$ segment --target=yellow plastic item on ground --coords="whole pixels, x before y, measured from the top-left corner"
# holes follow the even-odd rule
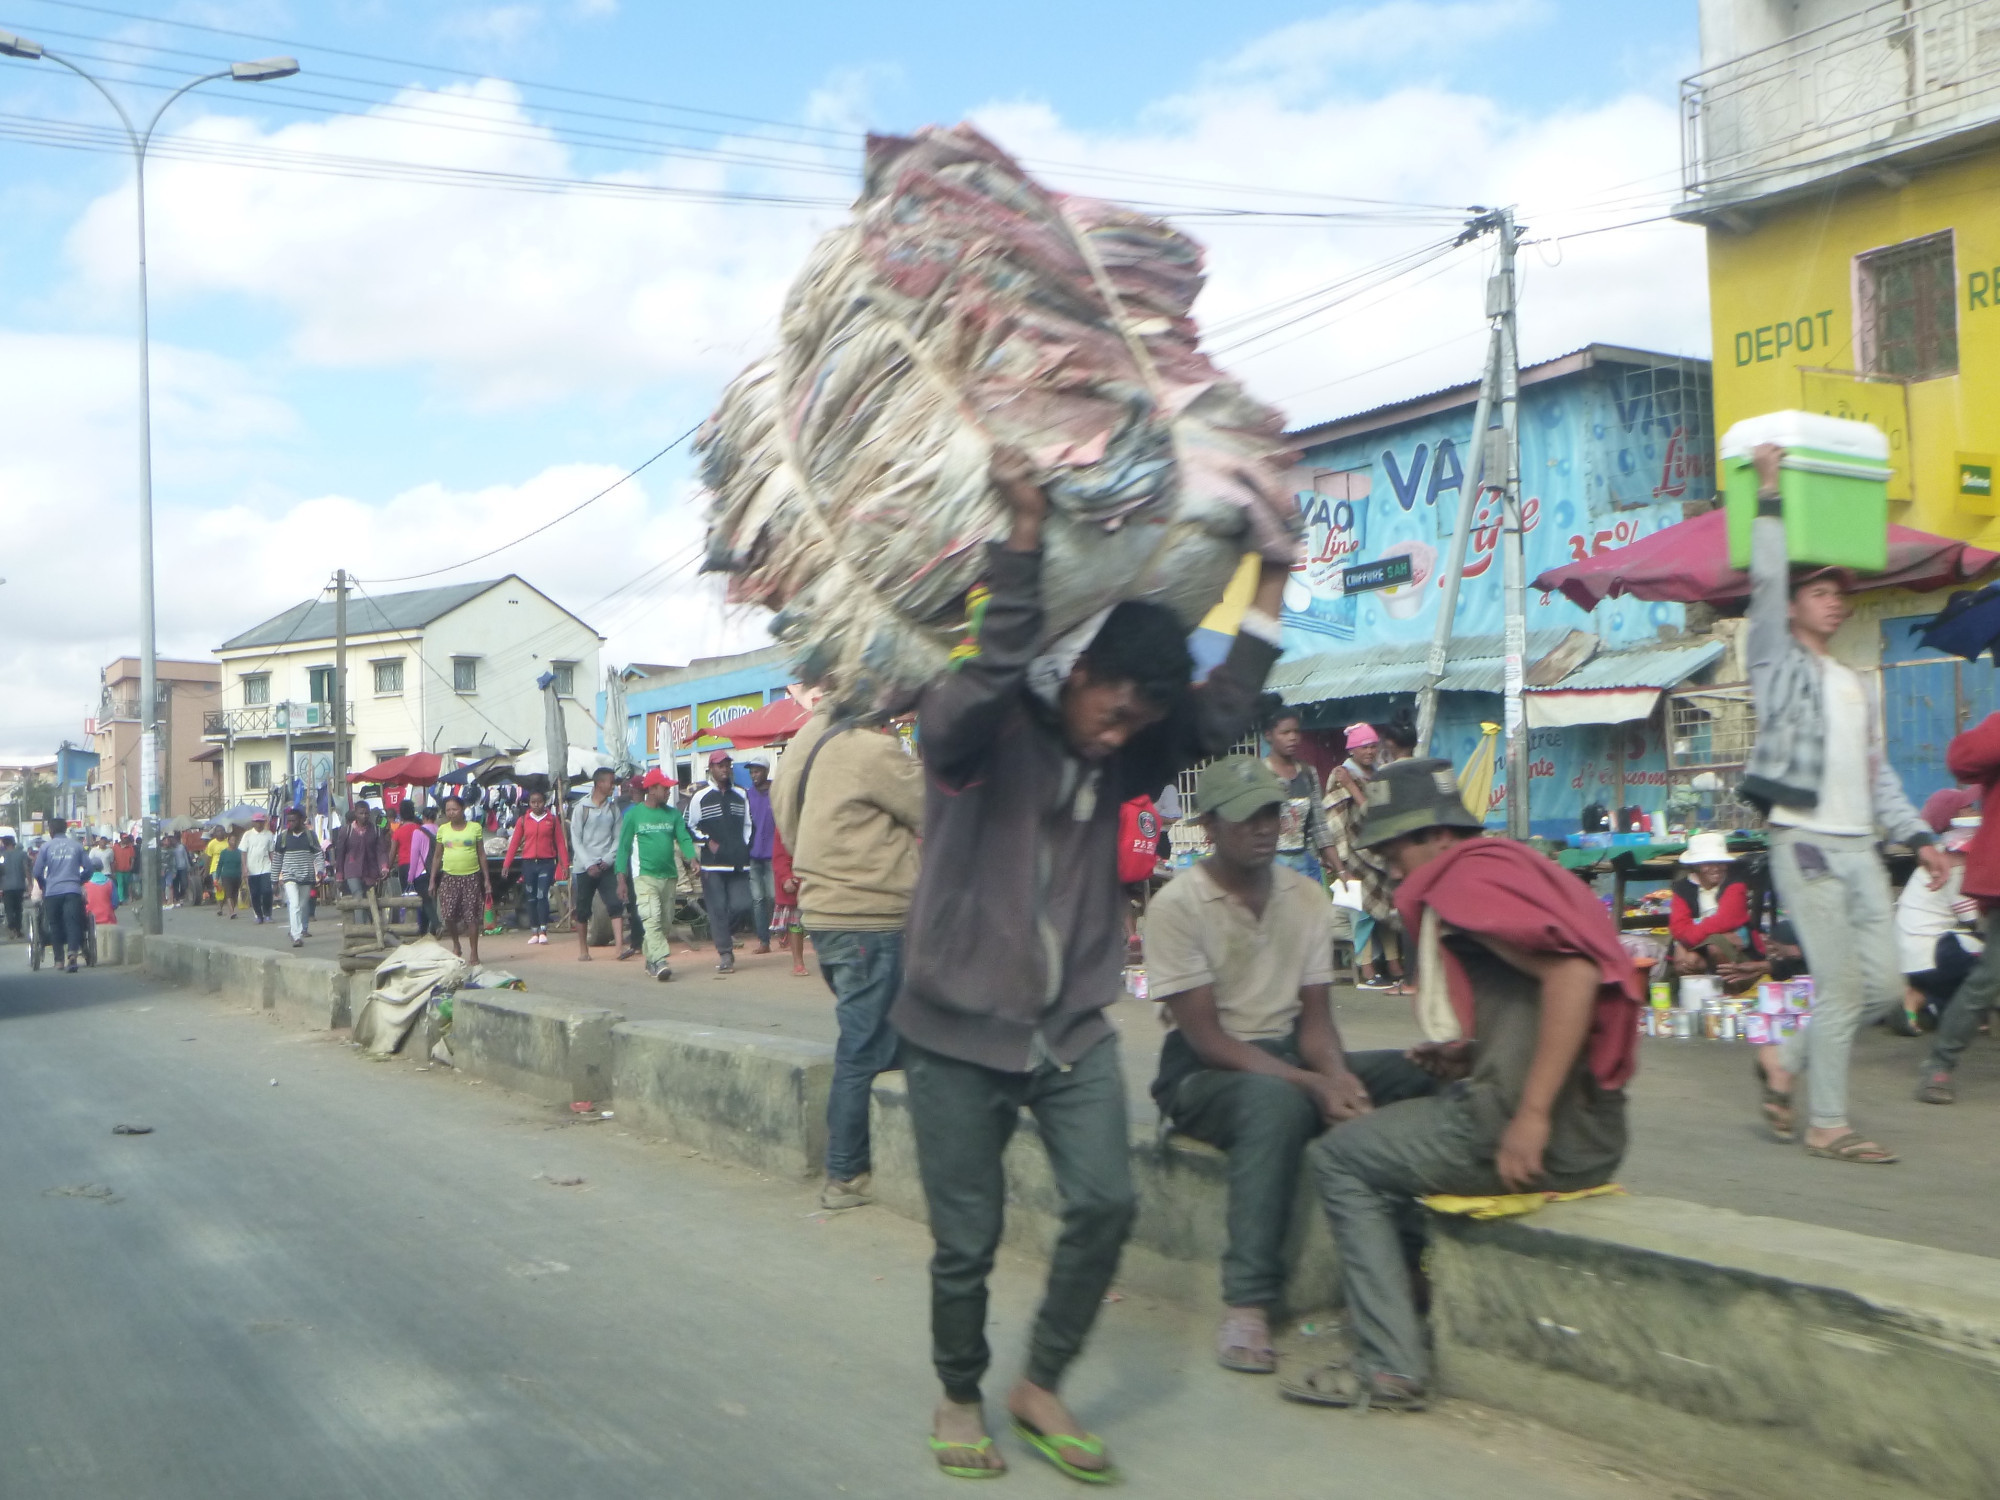
[[[1619,1184],[1613,1183],[1571,1192],[1537,1192],[1481,1196],[1466,1196],[1443,1194],[1430,1195],[1419,1200],[1427,1207],[1437,1212],[1458,1215],[1478,1220],[1487,1220],[1524,1215],[1538,1210],[1549,1203],[1566,1202],[1606,1195],[1624,1195],[1625,1191]]]

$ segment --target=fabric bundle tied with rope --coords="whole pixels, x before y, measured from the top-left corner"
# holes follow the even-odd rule
[[[998,445],[1020,449],[1037,465],[1050,497],[1043,579],[1048,636],[1060,638],[1118,599],[1151,599],[1175,609],[1191,628],[1219,598],[1245,551],[1289,562],[1300,526],[1279,413],[1251,399],[1201,352],[1190,311],[1202,283],[1200,248],[1162,222],[1099,201],[1050,193],[978,132],[963,126],[869,140],[864,187],[852,221],[823,238],[787,298],[778,350],[734,380],[698,439],[710,499],[707,569],[731,574],[730,600],[775,608],[774,635],[801,650],[801,673],[830,686],[853,711],[899,710],[944,666],[964,633],[986,541],[1005,535],[1007,512],[988,482],[988,458]]]

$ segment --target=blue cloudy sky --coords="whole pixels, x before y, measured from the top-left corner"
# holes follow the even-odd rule
[[[853,191],[862,133],[971,118],[1057,186],[1162,206],[1210,247],[1210,283],[1198,310],[1227,366],[1301,423],[1469,377],[1480,353],[1480,246],[1427,262],[1380,286],[1363,274],[1448,233],[1439,205],[1512,202],[1543,242],[1525,251],[1524,356],[1538,358],[1599,339],[1705,354],[1707,330],[1699,234],[1655,219],[1677,180],[1676,87],[1696,53],[1694,0],[1638,6],[1555,0],[1055,4],[686,6],[623,0],[520,3],[0,0],[0,26],[71,56],[146,115],[175,83],[234,59],[296,53],[304,73],[269,85],[212,84],[174,105],[149,176],[162,651],[194,655],[321,587],[336,565],[377,581],[445,566],[505,541],[601,488],[700,420],[729,376],[769,344],[786,282]],[[102,148],[113,117],[102,98],[54,64],[0,60],[0,608],[1,757],[45,754],[92,709],[99,666],[136,643],[132,192],[129,159]],[[556,531],[443,579],[521,572],[600,628],[609,660],[675,661],[758,642],[762,631],[683,566],[701,533],[689,464],[677,452]]]

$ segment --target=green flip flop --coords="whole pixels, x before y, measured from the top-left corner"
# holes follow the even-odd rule
[[[1081,1438],[1065,1434],[1046,1434],[1017,1417],[1013,1422],[1013,1432],[1055,1467],[1069,1477],[1087,1484],[1114,1484],[1120,1479],[1115,1467],[1107,1466],[1101,1469],[1091,1469],[1078,1466],[1062,1456],[1062,1449],[1068,1447],[1101,1459],[1105,1452],[1103,1441],[1094,1435],[1087,1435]]]
[[[929,1443],[939,1469],[948,1476],[969,1479],[998,1478],[1006,1472],[1004,1467],[954,1465],[946,1461],[945,1455],[954,1451],[984,1455],[991,1453],[993,1441],[990,1435],[981,1438],[977,1443],[952,1442],[930,1437]]]

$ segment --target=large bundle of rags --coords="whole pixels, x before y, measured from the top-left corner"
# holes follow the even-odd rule
[[[1099,201],[1048,192],[978,132],[966,126],[871,139],[854,219],[823,238],[787,298],[778,350],[733,381],[699,439],[710,502],[707,568],[732,573],[731,599],[778,609],[774,635],[801,648],[801,668],[858,710],[895,710],[944,667],[967,627],[968,593],[980,579],[985,541],[1005,534],[1007,514],[987,479],[994,447],[1018,447],[1039,467],[1052,503],[1045,535],[1044,593],[1049,638],[1075,631],[1118,599],[1156,599],[1194,625],[1218,599],[1245,550],[1289,561],[1299,520],[1283,479],[1291,460],[1277,412],[1249,398],[1200,351],[1190,309],[1203,281],[1200,247],[1162,222]]]

